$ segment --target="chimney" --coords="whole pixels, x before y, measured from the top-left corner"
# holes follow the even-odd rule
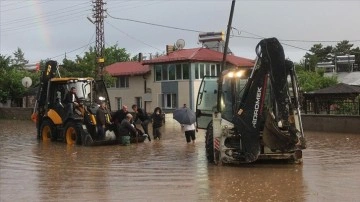
[[[166,54],[168,55],[174,51],[174,45],[166,45]]]
[[[143,58],[143,56],[141,52],[138,54],[138,62],[142,62]]]

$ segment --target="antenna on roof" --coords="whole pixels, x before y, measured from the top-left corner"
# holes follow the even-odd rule
[[[178,39],[175,44],[176,48],[180,50],[184,48],[185,44],[185,41],[182,39]]]

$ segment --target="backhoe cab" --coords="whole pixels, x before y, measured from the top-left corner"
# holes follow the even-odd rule
[[[298,89],[294,67],[292,62],[285,60],[285,56],[281,45],[276,38],[263,39],[257,46],[257,58],[255,66],[251,69],[238,68],[224,69],[220,77],[204,77],[199,90],[196,110],[198,127],[206,130],[205,145],[208,162],[221,163],[249,163],[264,159],[269,160],[282,159],[297,163],[302,161],[302,149],[306,149],[300,112]]]
[[[110,105],[107,91],[103,81],[96,81],[92,78],[79,78],[71,77],[57,78],[55,77],[57,70],[57,61],[48,61],[45,68],[41,73],[40,82],[36,104],[32,118],[36,123],[38,140],[47,141],[54,141],[58,140],[63,141],[70,145],[74,144],[87,145],[94,145],[104,143],[110,143],[115,141],[115,134],[106,140],[99,137],[97,133],[95,115],[101,101],[105,101],[110,113]],[[69,92],[72,87],[76,87],[76,94],[79,102],[77,106],[71,106],[72,103],[68,104],[64,103],[65,97]]]

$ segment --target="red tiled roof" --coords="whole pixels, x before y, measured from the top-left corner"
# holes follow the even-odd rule
[[[149,72],[150,71],[150,67],[147,65],[143,65],[139,62],[135,61],[130,61],[128,62],[118,62],[105,67],[105,69],[111,76],[115,76],[134,75],[141,75]]]
[[[191,49],[184,49],[175,51],[167,55],[163,56],[150,60],[143,61],[143,64],[148,64],[167,63],[171,62],[192,61],[217,62],[221,62],[223,58],[223,53],[209,49],[205,48],[195,48]],[[233,55],[227,55],[227,62],[233,64],[231,65],[246,67],[252,67],[254,64],[254,60],[235,56]]]

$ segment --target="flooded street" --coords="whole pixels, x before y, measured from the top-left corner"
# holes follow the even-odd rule
[[[308,147],[303,153],[303,164],[298,165],[280,164],[256,164],[236,166],[219,166],[207,164],[204,146],[204,131],[199,130],[196,144],[187,145],[178,123],[167,117],[165,126],[162,130],[163,136],[162,140],[122,146],[117,145],[92,147],[74,146],[68,146],[64,143],[56,142],[43,143],[37,141],[34,124],[29,121],[0,120],[0,202],[13,201],[300,201],[360,201],[360,134],[329,134],[309,132],[305,131]]]

